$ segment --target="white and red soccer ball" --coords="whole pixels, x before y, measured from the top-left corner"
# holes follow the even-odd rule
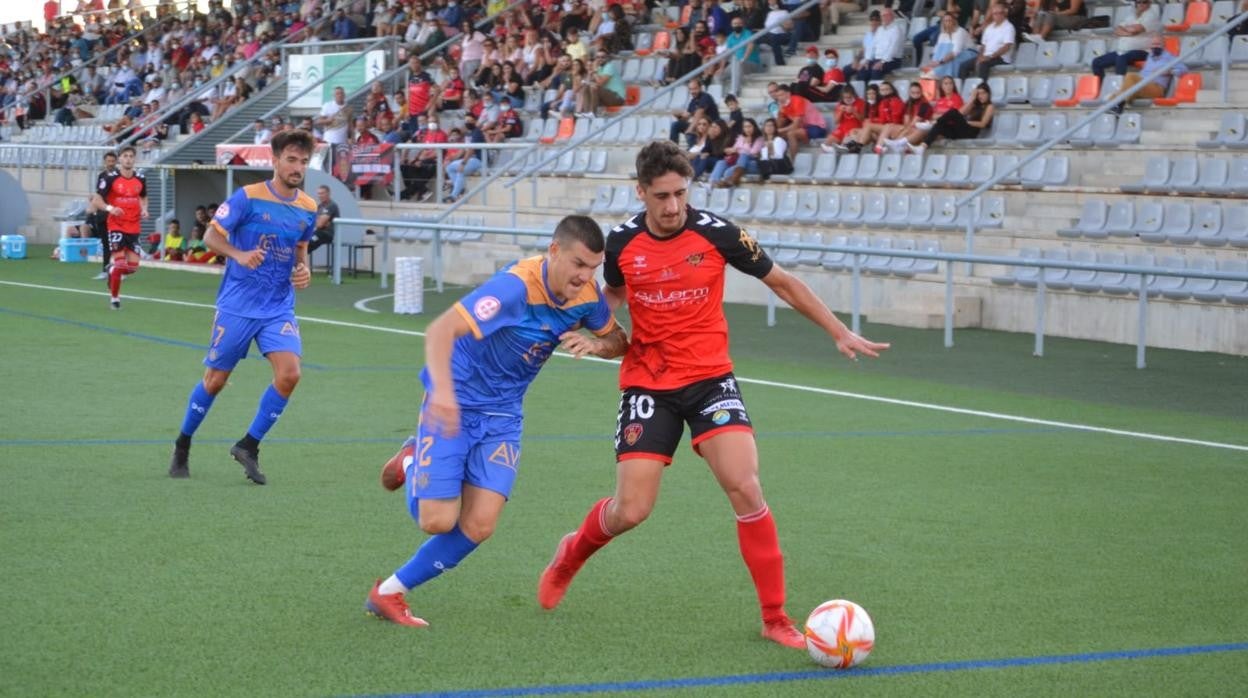
[[[875,637],[874,625],[866,611],[854,602],[839,599],[825,602],[812,611],[807,620],[804,634],[809,655],[818,663],[826,667],[845,669],[858,665],[866,659],[873,649]]]

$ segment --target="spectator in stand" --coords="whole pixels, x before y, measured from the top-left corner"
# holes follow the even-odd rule
[[[429,186],[429,181],[436,177],[437,165],[442,156],[438,149],[425,149],[417,152],[413,159],[400,166],[405,187],[401,193],[401,198],[406,199],[416,197],[422,202],[432,197],[433,193]],[[448,139],[446,132],[442,131],[436,114],[427,115],[426,127],[417,137],[417,142],[427,144],[446,143]]]
[[[339,9],[335,11],[334,18],[332,22],[332,39],[339,41],[354,39],[359,36],[359,28],[353,19],[347,15],[343,9]]]
[[[483,162],[482,153],[479,148],[466,147],[457,158],[447,163],[447,172],[451,181],[451,188],[448,203],[458,200],[466,188],[466,178],[480,170]],[[464,128],[466,132],[465,143],[470,145],[484,143],[487,137],[477,126],[476,119],[471,115],[466,115],[464,123]]]
[[[180,223],[177,219],[173,219],[169,223],[163,239],[163,258],[167,261],[183,261],[188,248],[187,240],[182,237],[180,230]]]
[[[308,251],[309,255],[321,246],[332,243],[334,236],[334,220],[340,216],[340,210],[337,204],[331,199],[331,192],[328,186],[322,185],[317,188],[317,213],[314,234],[308,245]]]
[[[862,127],[853,132],[846,140],[846,147],[852,152],[859,152],[863,146],[869,146],[884,132],[891,126],[903,124],[905,117],[905,104],[897,93],[891,82],[884,81],[878,84],[878,100],[872,110],[869,103],[867,118]]]
[[[534,27],[525,28],[521,52],[523,66],[522,73],[525,85],[533,85],[545,79],[554,69],[554,57],[550,51],[547,40],[542,38]]]
[[[458,67],[452,65],[447,68],[447,75],[440,87],[437,110],[460,110],[463,105],[463,97],[466,87],[464,81],[460,76]]]
[[[837,147],[854,131],[861,127],[866,118],[867,105],[865,101],[858,96],[854,87],[848,84],[843,86],[841,93],[841,99],[834,111],[834,116],[836,127],[821,146],[822,151],[828,153],[837,152]]]
[[[333,100],[324,104],[314,122],[317,127],[322,130],[322,137],[325,142],[331,145],[347,144],[349,128],[351,123],[351,107],[346,104],[344,87],[335,86],[333,90]]]
[[[933,106],[933,117],[938,118],[947,111],[959,109],[963,106],[963,100],[959,94],[956,82],[953,77],[947,76],[941,78],[938,84],[938,96]]]
[[[1107,69],[1113,66],[1117,75],[1126,75],[1129,64],[1147,59],[1152,36],[1161,30],[1160,11],[1148,0],[1137,0],[1134,4],[1135,14],[1114,27],[1113,32],[1117,40],[1113,51],[1108,52],[1094,59],[1091,64],[1092,71],[1098,77],[1103,78]]]
[[[555,106],[560,113],[571,113],[575,106],[574,101],[575,94],[572,90],[573,74],[573,60],[564,53],[557,58],[554,69],[548,77],[538,84],[543,90],[552,89],[556,91],[555,99],[542,104],[540,110],[541,118],[546,119],[549,115],[550,109]]]
[[[763,136],[763,147],[760,151],[758,157],[760,178],[765,182],[774,174],[788,174],[792,172],[793,168],[791,160],[788,154],[788,141],[779,134],[777,122],[772,118],[768,118],[762,126]]]
[[[987,82],[983,82],[975,88],[972,99],[957,110],[948,110],[938,118],[929,131],[916,142],[914,136],[910,137],[910,153],[922,154],[928,145],[935,143],[939,138],[954,139],[964,139],[975,138],[991,124],[995,111],[992,101],[991,92]]]
[[[688,82],[689,101],[685,110],[673,113],[675,119],[670,128],[669,136],[672,141],[679,143],[680,139],[680,134],[684,133],[687,146],[692,144],[694,139],[694,127],[698,121],[702,119],[715,120],[719,118],[718,106],[710,95],[704,91],[702,84],[699,80],[695,79]]]
[[[871,53],[865,56],[865,60],[869,67],[866,73],[866,80],[883,80],[887,75],[901,66],[902,57],[906,43],[901,24],[895,21],[895,15],[892,9],[886,6],[881,13],[881,25],[874,33],[872,42]]]
[[[878,155],[888,152],[904,152],[909,144],[909,137],[917,132],[924,135],[933,126],[934,108],[924,95],[922,87],[917,81],[909,84],[909,94],[904,109],[903,123],[884,127],[879,133],[875,150]]]
[[[854,61],[843,70],[847,81],[852,81],[858,73],[863,73],[864,79],[870,68],[870,62],[868,57],[874,55],[874,42],[881,23],[881,16],[879,10],[872,10],[868,17],[868,28],[862,37],[862,48],[856,51]]]
[[[599,106],[616,107],[624,104],[625,85],[619,75],[619,69],[617,63],[610,60],[607,55],[600,53],[593,60],[593,71],[583,83],[580,91],[577,96],[577,107],[578,117],[593,117]]]
[[[695,163],[709,147],[709,140],[710,122],[707,118],[697,119],[693,127],[693,139],[686,149],[686,153],[691,163]],[[694,180],[696,181],[697,170],[695,166],[695,173]]]
[[[710,182],[713,187],[730,188],[737,186],[745,174],[759,174],[758,157],[765,145],[762,133],[754,120],[747,118],[743,122],[741,135],[737,136],[732,146],[726,149],[724,159],[717,164],[711,174]]]
[[[959,73],[961,66],[960,58],[964,52],[973,47],[973,40],[969,32],[958,24],[953,13],[946,13],[941,19],[934,49],[930,61],[921,67],[923,73],[929,73],[938,77],[956,77]]]
[[[185,257],[185,261],[193,263],[219,263],[220,261],[215,254],[208,249],[204,240],[206,229],[205,224],[197,222],[193,225],[191,235]]]
[[[487,37],[480,31],[473,27],[472,22],[466,19],[453,26],[459,26],[461,38],[460,43],[461,48],[460,69],[461,75],[470,77],[475,76],[481,65],[485,52],[485,44]]]
[[[776,66],[785,66],[785,54],[792,55],[796,53],[797,41],[797,35],[791,31],[793,26],[788,11],[782,8],[780,0],[768,0],[769,8],[764,21],[764,36],[757,41],[758,44],[768,45],[772,48]]]
[[[682,27],[672,31],[671,48],[658,54],[659,61],[655,77],[655,83],[670,83],[697,69],[701,64],[701,55],[689,32]]]
[[[1053,30],[1057,29],[1069,31],[1076,31],[1084,28],[1088,21],[1087,9],[1083,0],[1041,0],[1039,8],[1032,22],[1033,33],[1025,34],[1024,38],[1035,43],[1046,41]]]
[[[425,115],[436,110],[437,99],[439,95],[438,90],[430,74],[424,69],[423,64],[419,56],[413,55],[408,58],[407,93],[408,113],[411,125],[410,131],[415,132]]]
[[[366,116],[362,115],[356,117],[353,132],[352,145],[365,146],[378,145],[381,139],[373,132],[371,120]]]
[[[827,134],[826,123],[822,114],[809,100],[793,94],[788,86],[779,85],[776,90],[778,103],[780,107],[779,118],[779,132],[788,142],[788,153],[796,153],[801,144],[825,138]]]
[[[991,21],[983,28],[979,55],[973,64],[969,63],[963,64],[960,69],[962,78],[969,77],[973,71],[982,81],[987,81],[992,67],[1012,63],[1012,53],[1016,40],[1015,26],[1006,20],[1007,7],[999,3],[992,6],[990,13]]]
[[[199,134],[206,126],[200,113],[196,112],[193,112],[189,115],[187,129],[190,134]]]
[[[729,94],[724,97],[725,108],[728,113],[727,123],[729,128],[729,140],[733,141],[740,135],[743,125],[744,119],[743,112],[735,95]]]
[[[509,138],[517,138],[523,135],[523,122],[518,112],[514,109],[510,98],[504,97],[500,102],[500,113],[498,119],[490,129],[484,131],[487,143],[500,143]]]
[[[1165,51],[1163,34],[1153,34],[1147,59],[1139,73],[1131,73],[1125,76],[1120,90],[1110,97],[1111,102],[1140,82],[1147,83],[1130,99],[1157,99],[1166,95],[1174,76],[1180,76],[1188,72],[1188,68],[1181,62],[1167,69],[1162,66],[1173,57]],[[1121,114],[1127,102],[1123,101],[1111,108],[1115,113]]]
[[[864,104],[862,112],[861,125],[846,134],[834,148],[839,152],[860,152],[862,144],[854,139],[855,135],[861,133],[866,125],[874,119],[878,119],[880,100],[880,88],[878,84],[871,84],[866,87],[863,99]]]
[[[755,44],[743,45],[755,35],[746,26],[745,19],[740,16],[733,16],[730,26],[731,31],[726,40],[727,49],[736,51],[736,60],[741,63],[743,74],[759,72],[763,70],[761,57]]]
[[[269,143],[273,135],[272,131],[267,127],[263,119],[256,119],[253,123],[253,144],[257,145],[261,145]]]
[[[724,160],[727,148],[732,144],[729,128],[725,122],[720,120],[708,123],[706,145],[692,162],[694,173],[693,179],[697,181],[704,176],[710,177],[716,166]]]

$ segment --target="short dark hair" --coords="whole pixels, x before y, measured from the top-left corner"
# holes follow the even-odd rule
[[[652,142],[642,148],[638,154],[635,162],[638,181],[643,187],[648,186],[656,179],[670,172],[674,172],[686,178],[692,177],[693,169],[685,152],[675,143],[669,140],[663,140]]]
[[[605,249],[605,239],[600,226],[595,220],[583,215],[570,215],[563,218],[557,225],[553,234],[553,240],[561,246],[569,245],[574,242],[581,242],[590,252],[599,253]]]
[[[102,159],[106,159],[110,157],[117,157],[117,153],[111,150],[103,153]]]
[[[135,147],[130,145],[126,145],[119,149],[117,152],[119,156],[128,152],[133,154],[137,152]]]
[[[274,136],[271,141],[271,145],[274,156],[279,156],[288,147],[294,147],[302,152],[310,155],[315,150],[315,139],[310,133],[300,128],[287,131],[283,131]]]

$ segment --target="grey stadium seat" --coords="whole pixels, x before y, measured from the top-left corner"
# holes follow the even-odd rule
[[[999,285],[1010,285],[1019,284],[1034,287],[1039,275],[1039,269],[1035,267],[1012,265],[1006,269],[1006,274],[991,277],[992,283]],[[1021,248],[1018,255],[1019,259],[1039,259],[1041,255],[1039,249],[1029,248]]]
[[[1135,215],[1135,209],[1132,201],[1116,201],[1110,207],[1105,230],[1109,235],[1123,237],[1134,235]]]
[[[821,265],[824,269],[831,270],[841,270],[846,268],[846,261],[847,253],[835,251],[826,251],[821,258]],[[848,243],[848,237],[844,235],[839,235],[831,238],[827,243],[832,246],[846,246]]]
[[[1159,156],[1150,156],[1146,163],[1144,175],[1139,182],[1124,184],[1120,187],[1124,192],[1133,193],[1139,193],[1165,191],[1170,177],[1171,162],[1168,156],[1163,155]]]
[[[1217,148],[1221,147],[1238,148],[1248,148],[1248,141],[1244,141],[1248,133],[1248,120],[1243,113],[1225,113],[1222,117],[1218,131],[1214,133],[1211,139],[1198,141],[1197,146],[1203,148]]]
[[[1098,292],[1101,288],[1095,280],[1097,272],[1092,270],[1076,270],[1070,270],[1065,280],[1065,288],[1073,288],[1078,291],[1085,292]],[[1071,252],[1071,262],[1094,263],[1097,259],[1094,251],[1086,249],[1078,249]]]
[[[796,249],[788,248],[782,246],[801,242],[801,233],[789,232],[780,234],[780,243],[782,247],[775,253],[774,257],[774,261],[784,267],[792,267],[797,266],[801,251]]]
[[[826,225],[833,225],[837,224],[840,211],[840,203],[841,201],[840,192],[834,189],[830,189],[820,193],[820,202],[819,206],[818,223]]]
[[[1225,245],[1228,241],[1223,235],[1222,205],[1214,203],[1203,203],[1195,205],[1194,212],[1194,222],[1192,230],[1196,237],[1196,241],[1205,246],[1218,246]]]
[[[775,211],[777,204],[777,198],[775,189],[768,188],[758,191],[754,199],[754,204],[753,208],[745,217],[746,219],[761,220],[769,220]]]
[[[739,187],[731,190],[731,201],[725,214],[727,216],[734,219],[743,217],[752,210],[752,202],[751,189],[743,187]]]
[[[798,264],[805,266],[820,266],[824,252],[821,250],[800,250],[798,257]],[[803,244],[816,245],[823,245],[823,234],[815,231],[801,234],[801,241]]]
[[[884,222],[887,212],[887,200],[883,192],[873,191],[867,193],[864,198],[864,204],[862,221],[870,227],[884,227]]]
[[[1225,192],[1229,175],[1230,161],[1222,158],[1209,158],[1198,161],[1198,175],[1195,183],[1175,185],[1174,190],[1181,193],[1214,193]]]
[[[1123,295],[1130,291],[1126,288],[1127,276],[1124,272],[1098,271],[1092,282],[1099,290],[1116,295]],[[1127,261],[1126,255],[1121,252],[1100,252],[1097,259],[1101,264],[1120,266],[1126,265]]]
[[[816,223],[818,219],[819,209],[819,191],[816,189],[806,189],[799,194],[796,210],[795,209],[794,222],[801,224],[808,225]]]
[[[1084,236],[1095,238],[1103,238],[1107,236],[1106,227],[1108,219],[1109,205],[1104,199],[1093,199],[1084,202],[1080,217],[1070,228],[1058,229],[1058,236],[1076,238]]]
[[[1203,300],[1197,296],[1198,293],[1206,296],[1213,293],[1218,281],[1214,279],[1186,278],[1183,289],[1185,293],[1197,300]],[[1210,257],[1199,257],[1188,260],[1188,269],[1194,271],[1204,271],[1211,272],[1216,270],[1216,261]]]
[[[1248,281],[1217,280],[1212,289],[1206,290],[1193,291],[1193,297],[1203,302],[1217,302],[1223,300],[1240,305],[1248,304]],[[1248,274],[1248,260],[1224,260],[1218,264],[1219,271],[1238,274]]]
[[[911,196],[907,218],[906,225],[911,228],[927,228],[930,222],[933,214],[933,198],[931,194],[925,193],[919,193]]]

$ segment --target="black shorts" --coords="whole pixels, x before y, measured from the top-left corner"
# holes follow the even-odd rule
[[[120,252],[131,251],[137,254],[139,250],[138,247],[139,234],[135,233],[127,233],[115,231],[108,232],[108,241],[110,254],[114,255]]]
[[[621,393],[615,440],[617,462],[633,458],[648,458],[670,464],[683,433],[684,424],[688,423],[691,431],[693,448],[697,453],[699,444],[706,439],[725,431],[754,431],[733,373],[700,381],[675,390],[655,391],[643,388],[628,388]]]

